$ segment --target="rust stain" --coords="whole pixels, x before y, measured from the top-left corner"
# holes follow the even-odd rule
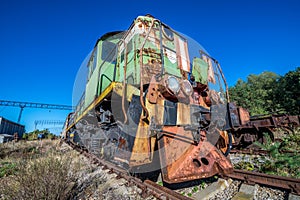
[[[160,151],[160,156],[161,162],[167,166],[162,169],[164,181],[170,183],[174,183],[191,180],[198,179],[205,177],[212,176],[219,173],[224,174],[231,172],[233,168],[231,163],[217,148],[207,141],[205,136],[205,132],[201,132],[201,139],[198,145],[193,143],[186,140],[182,140],[177,136],[186,137],[190,137],[192,140],[192,134],[190,131],[186,131],[181,127],[164,127],[164,131],[176,133],[174,137],[172,138],[165,136],[159,141],[160,147],[164,147],[164,151]]]

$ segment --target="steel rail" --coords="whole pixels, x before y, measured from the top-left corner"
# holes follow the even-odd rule
[[[300,195],[300,179],[285,177],[274,175],[269,175],[267,174],[254,172],[235,169],[234,169],[232,173],[223,176],[244,181],[248,184],[259,184],[273,187],[287,190],[292,193],[298,195]]]
[[[261,149],[254,149],[248,148],[250,149],[232,149],[230,150],[230,154],[243,154],[260,155],[269,155],[270,153],[270,151]],[[294,154],[298,154],[296,152],[284,150],[285,151],[279,151],[280,153],[284,153],[292,155]]]
[[[103,166],[103,169],[109,169],[109,173],[113,173],[117,174],[117,178],[122,178],[126,179],[129,183],[129,184],[133,184],[140,188],[141,189],[143,193],[142,194],[147,196],[152,195],[158,199],[164,200],[168,199],[173,200],[193,200],[190,198],[182,195],[168,188],[161,186],[150,180],[145,180],[144,182],[140,179],[133,176],[129,175],[128,171],[111,163],[100,158],[95,155],[90,153],[86,150],[81,149],[77,146],[72,143],[66,143],[69,145],[74,149],[81,153],[85,156],[91,159],[94,164],[99,164],[97,165]]]

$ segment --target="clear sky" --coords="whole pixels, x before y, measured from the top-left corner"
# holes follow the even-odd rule
[[[197,41],[215,58],[220,62],[227,81],[230,86],[234,85],[239,77],[244,80],[250,74],[259,74],[264,71],[271,71],[281,75],[297,68],[300,64],[300,1],[296,0],[189,0],[184,1],[174,0],[117,0],[113,1],[89,0],[0,0],[0,99],[7,100],[24,101],[68,105],[72,105],[72,92],[74,80],[77,72],[83,60],[93,47],[97,39],[104,33],[119,30],[126,30],[137,16],[141,15],[150,14],[164,22],[174,29],[189,36]],[[34,120],[51,119],[64,120],[67,111],[34,109],[25,108],[22,116],[21,123],[26,125],[26,130],[31,132],[34,128]],[[7,107],[0,107],[0,115],[17,122],[19,108]]]

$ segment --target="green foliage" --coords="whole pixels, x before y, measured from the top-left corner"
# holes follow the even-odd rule
[[[163,186],[163,182],[161,181],[160,180],[157,184],[161,186]]]
[[[0,163],[0,178],[5,177],[3,176],[8,176],[14,174],[16,169],[16,164],[11,162],[4,162]]]
[[[299,130],[298,130],[284,138],[282,143],[276,142],[272,142],[268,135],[266,133],[265,137],[268,138],[266,144],[255,143],[264,149],[270,151],[271,160],[265,160],[264,164],[261,166],[260,171],[265,173],[272,174],[278,174],[284,176],[289,176],[297,178],[300,178],[300,156],[299,152],[300,134]],[[287,149],[290,152],[286,152]]]
[[[249,171],[253,171],[254,169],[254,165],[253,164],[249,162],[242,161],[238,163],[234,166],[236,169],[241,169]]]
[[[191,190],[191,191],[187,193],[186,196],[191,197],[192,197],[193,194],[198,192],[199,190],[199,186],[194,186]],[[185,195],[185,193],[180,193],[184,195]],[[205,182],[204,181],[204,183],[205,183]]]
[[[201,189],[205,189],[205,188],[207,184],[206,185],[205,181],[202,180],[199,186]],[[218,179],[217,177],[216,179]]]
[[[25,133],[22,135],[22,139],[27,140],[28,138],[28,134]]]
[[[30,141],[35,140],[39,139],[38,138],[39,133],[40,134],[43,134],[44,138],[48,139],[52,139],[56,137],[56,136],[47,129],[43,130],[37,130],[39,129],[35,130],[31,132],[23,134],[23,139],[26,139]]]
[[[280,152],[278,151],[281,144],[280,142],[273,142],[269,134],[267,133],[263,133],[264,137],[265,141],[266,140],[263,144],[257,141],[253,143],[262,149],[267,151],[271,153],[269,154],[274,157]]]
[[[298,152],[300,152],[300,127],[296,127],[293,132],[289,134],[288,135],[287,137],[283,138],[283,140],[280,147],[280,151]]]
[[[194,193],[198,192],[199,189],[196,185],[194,188],[193,186],[192,193]]]
[[[300,112],[300,67],[298,67],[295,71],[291,71],[286,74],[278,80],[278,82],[275,93],[275,98],[274,100],[281,110],[282,109],[287,112],[294,115],[298,115]]]
[[[237,82],[234,86],[229,88],[229,92],[231,101],[236,102],[238,106],[248,109],[251,115],[265,114],[276,111],[282,111],[287,112],[291,114],[300,114],[300,66],[294,71],[289,71],[285,76],[280,76],[272,72],[264,72],[258,75],[251,74],[247,78],[247,82],[240,79]]]

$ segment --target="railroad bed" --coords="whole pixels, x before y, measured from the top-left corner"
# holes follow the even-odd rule
[[[128,172],[112,164],[76,147],[72,145],[71,146],[80,152],[86,162],[90,162],[95,171],[87,175],[83,180],[92,179],[82,184],[82,192],[80,192],[75,199],[83,199],[87,198],[92,199],[242,199],[288,199],[292,200],[296,199],[300,199],[300,186],[300,179],[285,179],[281,177],[267,175],[268,178],[261,179],[263,174],[257,174],[259,179],[256,178],[248,172],[246,174],[240,170],[234,170],[233,174],[219,178],[218,177],[202,180],[187,187],[173,190],[160,186],[160,184],[147,180],[143,182],[139,179],[129,175]],[[63,145],[66,146],[65,142]]]

